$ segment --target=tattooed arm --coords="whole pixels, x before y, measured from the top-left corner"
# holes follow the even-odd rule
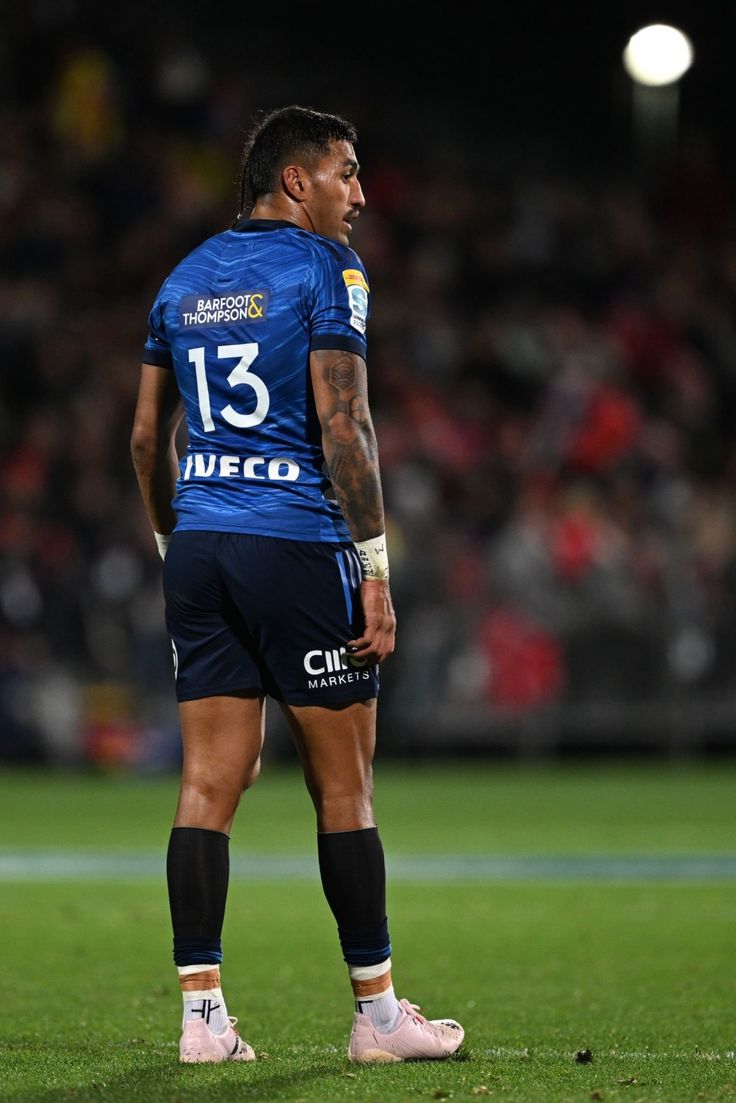
[[[368,405],[365,361],[357,355],[340,350],[316,350],[310,354],[311,377],[316,408],[322,430],[322,447],[337,499],[354,542],[369,540],[384,533],[385,525],[377,443]],[[372,663],[381,661],[394,650],[395,618],[387,580],[364,579],[361,589],[365,626],[363,636],[348,643],[356,656]]]
[[[368,406],[365,362],[358,356],[344,351],[321,350],[311,353],[311,373],[316,406],[322,429],[322,446],[338,501],[353,539],[359,541],[380,535],[385,529],[377,444]]]

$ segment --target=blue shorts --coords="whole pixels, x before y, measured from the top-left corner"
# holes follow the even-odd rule
[[[362,635],[363,621],[359,592],[362,577],[358,557],[352,543],[305,542],[258,535],[186,530],[174,533],[165,558],[163,576],[167,629],[172,640],[178,702],[251,690],[294,705],[329,705],[377,697],[379,685],[378,668],[346,655],[346,642]]]

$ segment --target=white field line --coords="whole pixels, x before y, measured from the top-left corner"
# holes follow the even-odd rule
[[[417,882],[497,882],[501,881],[602,882],[736,882],[736,855],[636,856],[599,855],[595,856],[506,856],[457,854],[453,855],[387,856],[387,872],[392,881]],[[165,872],[165,853],[136,852],[48,851],[0,849],[0,881],[51,881],[138,880],[159,879]],[[315,880],[319,877],[316,855],[280,854],[235,854],[231,855],[231,878],[236,879],[279,881]]]

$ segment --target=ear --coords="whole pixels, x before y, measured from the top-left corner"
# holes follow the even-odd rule
[[[297,202],[303,202],[307,196],[308,186],[308,180],[306,172],[301,166],[295,165],[287,165],[282,172],[282,183],[285,191],[289,197]]]

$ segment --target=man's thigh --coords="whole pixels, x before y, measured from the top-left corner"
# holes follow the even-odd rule
[[[376,739],[376,717],[377,703],[375,698],[333,707],[281,705],[290,725],[303,767],[306,782],[317,812],[319,831],[350,831],[374,826],[372,768]]]

